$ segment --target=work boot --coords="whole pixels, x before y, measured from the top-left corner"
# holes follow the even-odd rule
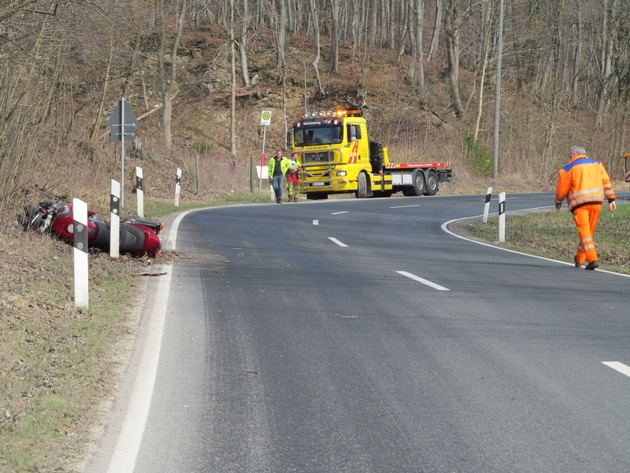
[[[288,196],[288,200],[289,202],[293,201],[293,195],[289,194]]]
[[[296,196],[298,195],[294,196],[294,202],[298,202],[298,196]]]
[[[595,270],[599,265],[598,260],[594,260],[594,261],[588,263],[585,268],[587,270]]]
[[[580,269],[584,267],[584,264],[577,261],[577,256],[574,256],[574,260],[575,268],[579,268]]]

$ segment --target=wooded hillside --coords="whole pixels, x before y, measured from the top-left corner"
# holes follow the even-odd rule
[[[125,96],[140,121],[137,142],[127,144],[129,183],[137,165],[143,166],[149,192],[165,196],[176,167],[183,168],[184,197],[249,189],[249,165],[260,160],[262,141],[260,111],[273,111],[272,124],[266,132],[267,152],[283,145],[287,129],[303,110],[325,109],[340,103],[364,106],[373,137],[389,145],[394,160],[450,160],[459,181],[450,190],[468,191],[496,177],[507,185],[534,190],[548,190],[572,143],[581,144],[605,163],[614,179],[621,179],[628,126],[627,110],[630,88],[630,11],[618,0],[152,0],[12,0],[0,5],[0,208],[19,207],[38,198],[80,197],[92,202],[96,191],[108,197],[110,179],[120,179],[119,145],[111,141],[106,123],[121,96]],[[498,63],[500,67],[500,126],[497,167],[493,164]]]

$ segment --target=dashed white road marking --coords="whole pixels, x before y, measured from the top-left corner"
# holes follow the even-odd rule
[[[336,215],[345,214],[349,212],[347,211],[338,211],[340,212],[336,212],[332,213],[332,215]]]
[[[605,365],[629,377],[630,377],[630,367],[622,363],[615,361],[608,361],[604,362],[601,362]]]
[[[420,205],[419,204],[416,204],[412,205],[405,205],[395,206],[391,206],[390,209],[408,208],[415,207],[420,207]]]
[[[333,237],[329,237],[330,240],[336,244],[341,247],[346,247],[349,246],[345,244],[337,239]]]
[[[319,225],[319,220],[315,219],[314,221],[313,219],[313,225]]]
[[[396,271],[397,273],[416,281],[433,288],[440,291],[449,291],[450,289],[420,277],[408,272],[404,271]]]

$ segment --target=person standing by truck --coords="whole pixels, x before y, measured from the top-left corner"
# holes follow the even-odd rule
[[[277,204],[282,202],[282,196],[284,185],[285,174],[290,166],[290,160],[284,156],[282,150],[278,149],[275,156],[270,160],[268,168],[268,175],[275,194]]]
[[[295,151],[291,153],[290,164],[285,176],[287,181],[288,202],[292,202],[290,201],[298,202],[299,184],[299,173],[301,168],[301,164],[299,158],[298,159],[299,153]]]
[[[579,236],[579,241],[574,263],[576,268],[581,268],[586,260],[586,270],[593,270],[599,266],[598,258],[593,239],[602,203],[607,199],[610,211],[614,212],[616,208],[616,196],[608,174],[601,162],[588,157],[584,148],[580,146],[575,145],[570,148],[570,162],[559,170],[555,198],[555,208],[560,210],[563,199],[567,199],[569,210],[573,213],[573,217]]]

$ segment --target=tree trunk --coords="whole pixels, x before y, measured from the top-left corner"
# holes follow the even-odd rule
[[[109,54],[108,59],[107,67],[105,73],[103,81],[103,88],[96,116],[90,134],[89,139],[89,143],[93,145],[96,140],[101,124],[103,113],[104,105],[107,95],[108,88],[110,77],[111,64],[113,59],[114,53],[113,41],[110,40]]]
[[[248,66],[247,43],[248,40],[247,35],[249,28],[249,20],[248,0],[243,0],[242,29],[238,42],[240,55],[241,71],[241,76],[245,87],[249,88],[251,85]]]
[[[445,17],[445,28],[448,62],[449,81],[451,90],[452,107],[455,114],[458,119],[463,119],[464,112],[461,100],[459,86],[459,43],[461,16],[460,0],[447,0],[447,7]]]
[[[601,42],[602,43],[600,73],[601,78],[599,91],[596,122],[597,126],[601,126],[603,121],[603,116],[610,106],[611,97],[615,79],[613,71],[614,39],[617,33],[614,23],[616,18],[617,0],[604,0],[602,33]]]
[[[492,22],[491,13],[491,6],[489,0],[482,0],[482,20],[481,49],[480,59],[481,63],[480,78],[480,87],[479,91],[477,113],[473,135],[476,142],[478,139],[479,131],[483,109],[484,92],[486,71],[488,62],[491,34],[491,26]]]
[[[176,32],[171,51],[171,67],[170,74],[166,73],[164,62],[166,35],[165,21],[163,8],[164,4],[164,0],[157,0],[158,13],[160,24],[160,33],[159,64],[160,76],[162,89],[163,109],[162,119],[163,131],[163,142],[169,154],[172,149],[172,128],[171,124],[172,116],[172,100],[177,91],[176,75],[177,69],[177,50],[182,37],[184,19],[186,11],[186,0],[181,1],[179,14],[177,18]]]
[[[285,63],[284,51],[285,47],[286,29],[286,20],[287,16],[285,0],[278,0],[280,8],[280,13],[278,21],[276,26],[277,44],[277,51],[276,66],[277,70],[281,71],[284,67]]]
[[[316,56],[312,64],[314,68],[316,76],[318,90],[319,96],[324,96],[325,92],[322,87],[320,75],[318,67],[319,62],[320,58],[320,38],[319,23],[316,6],[315,5],[315,0],[309,0],[310,9],[313,22],[316,53]]]
[[[421,107],[425,107],[426,103],[425,78],[424,75],[423,50],[423,34],[424,12],[424,8],[425,0],[416,0],[415,5],[415,11],[416,47],[416,60],[418,64],[418,69],[417,82],[419,103]]]
[[[339,5],[338,0],[331,0],[332,29],[331,34],[331,51],[330,74],[338,74],[339,43]]]
[[[236,76],[236,58],[235,43],[236,41],[234,31],[234,0],[230,0],[230,17],[229,34],[231,58],[231,87],[230,110],[230,154],[232,158],[236,158]]]
[[[573,65],[571,89],[572,100],[572,104],[574,107],[578,105],[580,101],[579,92],[579,81],[581,64],[582,48],[582,18],[580,6],[580,0],[575,0],[575,2],[577,21],[575,27],[576,31],[575,36],[575,40],[576,44],[573,57]]]
[[[434,26],[433,31],[431,43],[429,51],[427,55],[427,61],[430,61],[437,52],[439,44],[439,39],[442,22],[442,18],[443,6],[442,0],[436,0],[436,5]]]

